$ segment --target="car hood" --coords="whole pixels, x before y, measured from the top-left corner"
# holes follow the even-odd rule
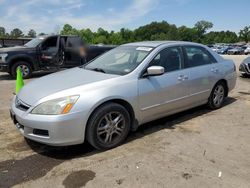
[[[33,105],[39,100],[45,97],[58,92],[76,87],[98,82],[117,77],[119,77],[119,75],[106,74],[98,72],[96,72],[76,67],[78,68],[75,68],[64,71],[59,72],[45,76],[30,82],[22,88],[18,95],[18,98],[22,100],[24,102],[29,105]]]
[[[30,48],[23,46],[16,46],[14,47],[0,48],[0,53],[16,52],[23,51],[27,51],[32,50],[35,48]]]

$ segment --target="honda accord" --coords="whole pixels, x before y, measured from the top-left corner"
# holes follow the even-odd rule
[[[236,69],[234,64],[231,60],[227,60],[217,54],[204,45],[189,42],[167,41],[152,41],[150,42],[139,42],[122,45],[106,53],[87,64],[83,66],[48,75],[32,81],[22,88],[20,92],[14,97],[11,108],[11,116],[16,126],[25,137],[32,140],[50,145],[61,146],[77,144],[87,141],[97,149],[105,150],[118,146],[125,140],[130,131],[147,122],[185,110],[201,105],[207,104],[212,109],[217,109],[221,107],[229,92],[236,86]]]

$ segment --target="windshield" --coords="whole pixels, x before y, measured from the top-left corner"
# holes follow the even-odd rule
[[[33,39],[25,44],[24,46],[27,47],[32,47],[30,48],[35,47],[39,44],[40,44],[43,39],[41,38],[36,38],[34,39]]]
[[[105,73],[112,74],[124,75],[129,73],[133,71],[144,59],[152,50],[154,48],[148,47],[128,46],[121,46],[109,51],[91,62],[84,67],[86,69],[97,71]]]

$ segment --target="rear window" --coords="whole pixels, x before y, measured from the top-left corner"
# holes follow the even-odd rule
[[[215,58],[204,48],[196,46],[184,46],[185,59],[184,66],[186,68],[200,66],[209,64],[214,63],[216,62]]]

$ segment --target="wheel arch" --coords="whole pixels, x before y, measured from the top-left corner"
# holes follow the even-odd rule
[[[10,70],[11,68],[15,63],[20,61],[24,61],[28,63],[30,63],[32,70],[36,70],[36,66],[35,68],[34,63],[32,59],[32,58],[26,55],[17,55],[19,56],[15,56],[9,60],[9,64]]]
[[[87,126],[91,117],[95,111],[104,105],[108,103],[113,103],[120,104],[121,106],[125,107],[125,108],[128,112],[130,116],[131,120],[131,130],[136,130],[138,127],[138,121],[136,119],[134,110],[132,106],[129,102],[124,99],[118,98],[112,98],[114,99],[109,99],[105,101],[103,101],[95,106],[91,111],[88,116],[86,126]],[[86,135],[86,130],[85,133]]]

